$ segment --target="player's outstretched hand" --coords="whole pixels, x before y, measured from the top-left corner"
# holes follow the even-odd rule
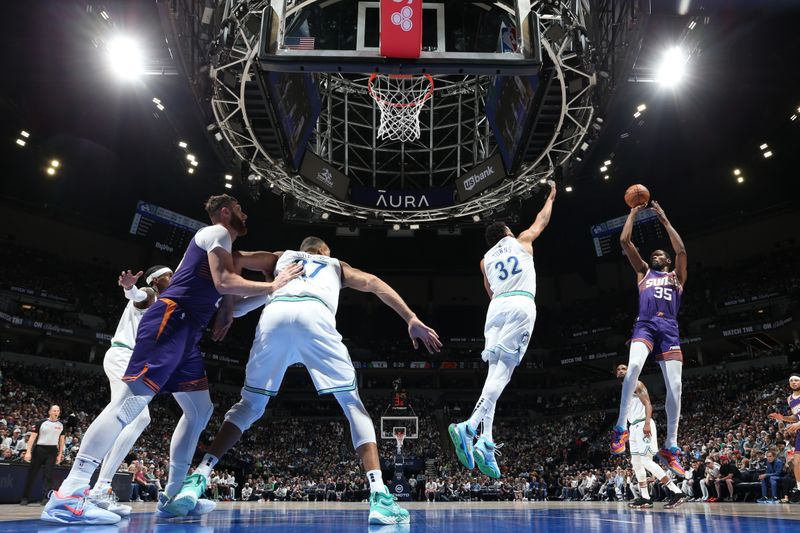
[[[557,191],[557,187],[555,181],[553,180],[547,180],[547,183],[550,187],[549,199],[551,200],[555,200],[556,195]]]
[[[291,281],[302,275],[304,271],[304,265],[297,263],[286,268],[277,275],[272,283],[273,285],[273,291],[281,288]]]
[[[119,275],[118,283],[120,286],[127,290],[134,286],[137,282],[139,278],[143,275],[142,270],[135,274],[132,274],[130,270],[122,271],[120,277]]]
[[[636,206],[632,207],[631,210],[631,214],[635,216],[636,215],[641,211],[647,207],[646,203]]]
[[[656,213],[660,222],[663,224],[667,224],[668,220],[664,211],[657,201],[652,201],[652,208]]]
[[[431,328],[427,326],[415,317],[408,322],[408,332],[413,344],[414,348],[417,349],[419,344],[418,341],[421,341],[429,353],[439,352],[442,346],[442,344],[437,333]]]

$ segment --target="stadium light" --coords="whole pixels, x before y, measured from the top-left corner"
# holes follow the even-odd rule
[[[744,182],[744,177],[742,176],[740,176],[737,178],[737,182],[740,184]]]
[[[189,174],[193,174],[195,170],[193,167],[189,167],[187,170],[187,171]]]
[[[600,172],[605,173],[607,170],[607,166],[603,165],[605,166],[600,167]]]
[[[233,178],[231,174],[225,174],[224,177],[225,180],[228,181],[232,181]]]
[[[56,170],[55,168],[51,166],[46,169],[46,173],[51,176],[55,175],[56,174]]]
[[[763,151],[767,149],[768,148],[768,144],[766,143],[762,143],[759,148]]]
[[[656,81],[661,84],[668,87],[673,87],[677,85],[685,78],[686,72],[686,65],[688,58],[685,52],[680,47],[676,46],[666,50],[663,55],[656,72]]]
[[[419,230],[420,226],[419,224],[410,224],[409,227],[410,230]]]
[[[476,214],[475,213],[472,217],[473,222],[480,222],[481,218],[480,215]]]
[[[797,114],[793,114],[790,116],[790,120],[792,121],[795,121],[797,118]]]
[[[155,97],[153,97],[152,100],[153,103],[156,104],[161,104],[161,102],[159,98]]]
[[[195,166],[194,167],[198,166],[198,162],[197,160],[194,160],[190,161],[191,166]]]
[[[54,168],[58,168],[60,165],[60,161],[56,159],[54,159],[50,161],[50,166]]]
[[[134,40],[129,37],[120,36],[110,41],[107,46],[108,58],[111,69],[117,77],[127,80],[135,79],[143,73],[143,59],[141,50],[138,44]],[[159,106],[159,102],[155,102]]]
[[[179,147],[184,149],[187,148],[188,144],[185,142],[184,141],[180,141],[178,144]]]
[[[164,111],[166,107],[161,104],[157,104],[156,107],[159,111]]]
[[[27,138],[31,137],[30,136],[29,132],[25,131],[26,130],[21,130],[20,133],[21,136],[27,139]]]
[[[401,228],[400,224],[393,224],[392,229],[395,231],[399,231]]]
[[[642,112],[646,110],[647,108],[645,104],[639,104],[641,105],[637,106],[637,110],[638,112]]]
[[[773,152],[768,150],[764,152],[763,151],[763,156],[766,160],[766,158],[770,158],[773,154]]]
[[[604,162],[604,166],[611,166],[611,160],[607,160]]]
[[[22,147],[23,147],[26,145],[26,141],[20,138],[16,139],[16,144]]]
[[[741,170],[737,168],[738,169],[734,169],[733,173],[736,177],[737,176],[741,175]]]
[[[186,155],[186,159],[190,161],[194,161],[195,159],[195,155],[190,153]]]
[[[573,191],[573,187],[571,186],[567,186],[566,188],[565,186],[565,191],[567,192],[571,192]]]
[[[230,183],[225,183],[225,188],[228,189],[232,189],[232,184]]]
[[[110,18],[110,17],[106,11],[104,10],[100,12],[100,16],[105,20],[109,20]]]
[[[605,180],[609,180],[610,178],[610,176],[608,175],[604,175],[603,178]]]
[[[330,216],[330,213],[326,212],[323,212],[321,215],[321,219],[324,220],[328,220]]]

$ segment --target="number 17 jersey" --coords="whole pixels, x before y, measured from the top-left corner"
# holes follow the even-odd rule
[[[484,269],[494,298],[513,295],[517,293],[534,299],[536,291],[536,274],[532,255],[513,237],[506,236],[484,254]]]

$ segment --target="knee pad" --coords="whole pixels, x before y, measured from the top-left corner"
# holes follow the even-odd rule
[[[145,407],[141,412],[135,419],[133,422],[139,429],[140,432],[144,430],[151,422],[151,418],[148,406]]]
[[[149,398],[142,396],[128,396],[121,402],[117,418],[126,425],[130,424],[147,406],[149,402]]]
[[[333,393],[335,397],[341,406],[350,426],[352,443],[356,449],[364,444],[377,442],[376,435],[373,423],[362,402],[356,390]]]
[[[233,424],[243,432],[249,429],[251,425],[262,417],[269,399],[269,396],[259,394],[247,391],[243,389],[240,401],[230,408],[225,417],[225,421]]]

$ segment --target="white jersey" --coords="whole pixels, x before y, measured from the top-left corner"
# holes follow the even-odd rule
[[[484,268],[490,287],[495,298],[517,294],[531,297],[535,297],[536,289],[536,276],[533,258],[514,237],[506,236],[484,254]]]
[[[342,284],[340,260],[326,256],[311,254],[303,252],[287,250],[281,256],[276,264],[275,271],[276,276],[284,269],[295,263],[302,263],[304,267],[304,274],[288,283],[283,287],[269,295],[267,303],[275,301],[312,300],[318,300],[329,308],[335,316],[337,310]]]
[[[133,300],[129,300],[116,329],[111,341],[113,346],[127,347],[132,350],[135,345],[137,330],[142,317],[147,309],[139,309],[134,306]]]
[[[632,424],[639,421],[644,421],[646,417],[646,413],[644,404],[636,394],[633,394],[629,401],[627,413],[627,419],[628,423]]]

